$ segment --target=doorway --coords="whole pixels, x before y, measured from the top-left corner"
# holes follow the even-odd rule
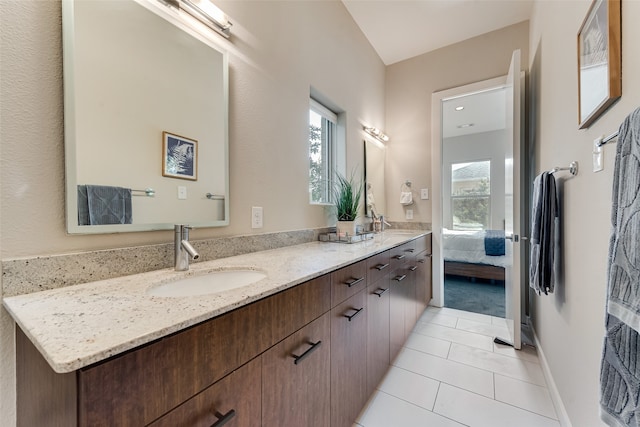
[[[442,100],[442,234],[444,266],[444,306],[504,318],[505,314],[505,284],[504,280],[505,254],[505,153],[508,140],[505,109],[507,89],[502,85],[482,91],[467,93]]]
[[[440,307],[445,306],[445,264],[444,251],[446,237],[444,231],[447,225],[454,228],[483,228],[492,232],[491,240],[504,244],[504,267],[490,266],[479,271],[472,262],[461,262],[446,268],[446,274],[463,273],[470,276],[468,269],[472,268],[474,277],[492,280],[504,279],[505,321],[509,330],[509,337],[496,337],[497,342],[512,344],[518,350],[521,345],[521,282],[521,270],[522,247],[519,243],[520,228],[524,223],[523,211],[520,207],[523,199],[520,172],[522,167],[521,144],[521,94],[524,88],[523,77],[520,71],[520,51],[514,51],[508,75],[435,93],[432,96],[432,179],[433,193],[432,216],[433,268],[433,304]],[[494,176],[490,171],[492,167],[504,169],[504,192],[488,189],[489,185],[479,183],[482,179],[470,173],[473,183],[468,186],[453,182],[458,168],[479,169],[479,165],[471,166],[492,159],[488,149],[474,151],[466,147],[467,158],[444,162],[445,149],[443,142],[447,124],[443,119],[445,108],[451,107],[456,113],[464,110],[456,110],[457,103],[472,95],[497,95],[504,88],[503,104],[504,132],[506,138],[503,144],[504,149],[501,159],[489,167],[488,178],[494,181]],[[472,196],[490,206],[482,214],[456,215],[456,190],[460,190],[459,197]],[[466,129],[476,127],[475,122],[468,121],[456,124],[456,129]],[[498,208],[497,192],[504,201],[504,208]],[[482,245],[492,244],[482,237]],[[500,223],[502,211],[504,223]],[[496,202],[492,197],[493,192],[496,196]],[[445,213],[445,199],[447,206]]]

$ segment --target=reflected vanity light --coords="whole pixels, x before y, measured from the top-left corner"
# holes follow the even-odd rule
[[[378,140],[384,143],[389,141],[389,137],[378,129],[377,128],[364,126],[364,130],[369,134]]]
[[[225,13],[216,6],[209,0],[159,0],[167,5],[183,11],[226,38],[230,38],[230,29],[232,25]]]

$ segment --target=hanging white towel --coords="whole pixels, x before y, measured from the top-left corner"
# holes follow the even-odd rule
[[[408,192],[401,192],[400,201],[401,204],[405,206],[413,204],[412,194],[409,190]]]

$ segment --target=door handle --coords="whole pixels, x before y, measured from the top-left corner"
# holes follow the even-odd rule
[[[514,235],[506,235],[505,238],[507,240],[511,240],[515,243],[519,242],[519,236],[516,234],[512,234]]]

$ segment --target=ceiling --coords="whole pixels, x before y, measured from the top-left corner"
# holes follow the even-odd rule
[[[348,11],[385,64],[388,65],[468,39],[492,31],[529,19],[533,0],[342,0]]]
[[[487,132],[504,129],[506,128],[506,88],[497,89],[480,92],[443,101],[442,106],[442,137],[445,138]]]

